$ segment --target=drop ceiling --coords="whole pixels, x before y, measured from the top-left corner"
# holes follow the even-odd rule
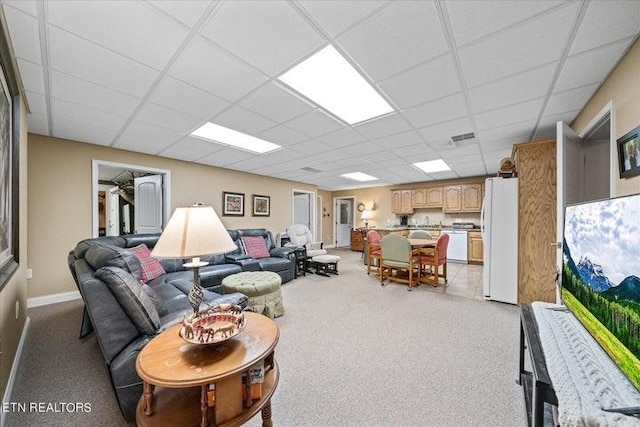
[[[510,154],[512,143],[553,136],[557,120],[571,122],[639,35],[640,2],[636,1],[285,1],[66,1],[4,0],[2,4],[29,106],[28,127],[30,132],[317,185],[321,189],[334,190],[492,174],[496,172],[500,159]],[[284,86],[276,78],[329,44],[333,45],[396,110],[391,114],[351,126]],[[279,151],[258,155],[190,137],[190,133],[208,120],[283,146]],[[426,174],[410,165],[442,157],[452,171]],[[376,177],[380,180],[358,184],[339,175],[359,171]],[[472,132],[476,137],[452,145],[450,137]]]

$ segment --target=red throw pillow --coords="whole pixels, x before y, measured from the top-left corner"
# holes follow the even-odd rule
[[[147,283],[148,281],[165,274],[165,270],[156,258],[151,257],[151,252],[145,244],[141,244],[129,250],[138,258],[142,268],[141,283]]]
[[[253,258],[262,258],[271,257],[265,241],[263,237],[257,236],[243,236],[241,237],[245,250],[246,254]]]

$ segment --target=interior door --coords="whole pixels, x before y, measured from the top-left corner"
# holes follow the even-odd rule
[[[580,202],[583,198],[582,193],[584,178],[584,154],[582,149],[583,143],[580,137],[564,122],[557,122],[556,161],[557,197],[557,223],[556,227],[557,239],[555,243],[557,247],[556,258],[557,272],[561,271],[563,260],[562,246],[564,221],[564,207],[568,204]],[[561,286],[557,286],[556,302],[560,303],[561,299],[559,292]],[[559,274],[557,281],[558,285],[561,285],[561,275]]]
[[[163,204],[162,175],[151,175],[143,177],[134,178],[134,203],[135,207],[134,224],[134,233],[140,234],[145,233],[159,233],[162,231],[163,219]]]
[[[353,201],[349,199],[339,199],[337,203],[336,234],[336,246],[341,247],[350,246],[350,233],[353,226]]]
[[[118,187],[111,187],[107,193],[106,202],[106,227],[105,234],[108,236],[116,236],[120,235],[120,229],[119,200]]]
[[[294,194],[294,224],[303,224],[313,233],[314,229],[311,225],[311,207],[310,194]]]

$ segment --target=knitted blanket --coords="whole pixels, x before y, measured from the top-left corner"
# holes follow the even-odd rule
[[[640,407],[640,394],[627,379],[599,345],[571,312],[552,310],[548,308],[558,306],[554,304],[534,302],[532,306],[538,326],[540,339],[544,353],[548,370],[558,401],[558,418],[561,426],[589,427],[594,426],[640,426],[640,418],[604,411],[601,408]]]

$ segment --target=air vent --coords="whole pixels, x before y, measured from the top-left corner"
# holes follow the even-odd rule
[[[460,147],[468,145],[476,138],[475,133],[471,132],[469,133],[462,134],[451,136],[450,138],[449,145],[455,147]]]
[[[300,169],[303,170],[307,172],[314,173],[319,173],[323,171],[310,167],[304,167]]]

